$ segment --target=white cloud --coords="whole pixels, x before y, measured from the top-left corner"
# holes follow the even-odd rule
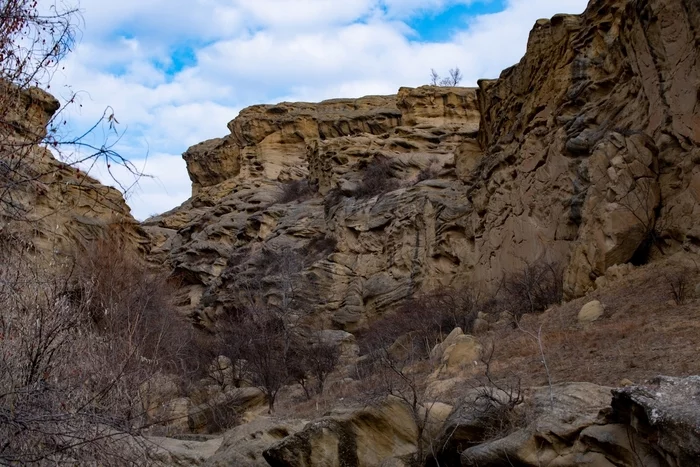
[[[525,50],[527,38],[535,20],[561,12],[578,13],[584,9],[586,0],[509,0],[503,12],[474,18],[447,42],[420,43],[403,20],[419,11],[434,10],[455,4],[470,4],[476,0],[247,0],[122,0],[115,2],[81,0],[86,25],[81,43],[65,63],[66,70],[56,76],[52,91],[67,95],[61,83],[70,83],[73,90],[83,90],[80,108],[74,105],[68,113],[76,130],[94,122],[110,104],[126,132],[115,148],[138,164],[150,153],[145,171],[158,176],[157,180],[142,179],[139,188],[128,201],[139,218],[174,207],[189,197],[190,187],[184,163],[178,155],[198,141],[227,134],[226,124],[242,107],[262,102],[271,103],[283,100],[313,101],[329,98],[395,93],[399,87],[426,84],[431,67],[442,72],[459,65],[465,77],[464,85],[474,85],[479,77],[496,78],[501,70],[517,62]],[[176,73],[167,71],[181,60],[177,53],[193,54]]]

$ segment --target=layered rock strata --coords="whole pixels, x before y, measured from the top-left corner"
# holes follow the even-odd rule
[[[539,258],[561,263],[565,268],[564,287],[567,297],[581,296],[595,287],[595,280],[614,264],[652,262],[656,257],[683,250],[697,251],[700,240],[700,160],[699,47],[700,17],[696,6],[688,0],[593,0],[582,15],[559,15],[534,25],[523,60],[496,79],[480,81],[478,89],[427,87],[400,90],[396,96],[250,107],[229,124],[230,135],[192,148],[185,153],[195,195],[180,208],[145,222],[156,239],[155,258],[171,267],[188,284],[182,303],[205,322],[238,303],[236,284],[261,283],[265,300],[278,303],[282,291],[279,269],[266,267],[284,251],[305,258],[284,274],[298,282],[297,290],[313,290],[312,296],[302,296],[305,307],[313,311],[316,326],[356,330],[412,294],[444,286],[495,288],[505,274],[519,270]],[[296,200],[286,195],[296,189]]]

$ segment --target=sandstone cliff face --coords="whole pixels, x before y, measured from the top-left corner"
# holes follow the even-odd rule
[[[328,101],[318,104],[285,104],[247,108],[230,124],[231,136],[191,148],[185,155],[196,194],[178,209],[146,221],[146,228],[158,241],[153,257],[167,262],[188,285],[183,301],[207,323],[223,310],[237,307],[250,284],[261,285],[267,301],[279,302],[287,289],[284,276],[314,288],[296,286],[298,297],[315,309],[315,326],[353,329],[365,325],[368,317],[406,297],[427,283],[452,282],[457,271],[452,256],[460,247],[460,238],[452,238],[450,225],[465,214],[454,154],[466,138],[476,143],[479,116],[475,89],[426,87],[418,89],[401,89],[398,96]],[[385,195],[362,197],[357,195],[368,166],[378,160],[387,161],[387,182],[396,189]],[[292,182],[300,180],[308,185],[308,194],[291,201],[281,198]],[[222,183],[214,167],[236,167]],[[228,154],[236,154],[234,161],[219,161]],[[285,262],[282,272],[270,265]]]
[[[611,265],[645,261],[682,249],[696,250],[700,241],[700,157],[699,50],[700,12],[691,0],[594,0],[582,15],[562,15],[536,23],[523,60],[494,80],[479,82],[479,89],[427,87],[400,90],[396,96],[253,107],[245,110],[229,124],[230,135],[192,147],[185,155],[193,184],[193,198],[176,210],[145,222],[148,230],[157,238],[156,259],[169,265],[189,284],[182,302],[205,321],[240,302],[240,285],[255,283],[267,301],[279,303],[292,287],[314,313],[315,324],[354,330],[413,293],[441,286],[495,286],[503,276],[541,257],[565,264],[565,293],[570,297],[586,294]],[[366,181],[378,160],[382,165],[386,193],[366,192]],[[305,187],[295,201],[284,195],[296,179]],[[285,269],[269,267],[287,254]]]
[[[697,195],[699,126],[698,22],[700,18],[696,2],[680,0],[594,0],[582,16],[559,16],[538,22],[531,34],[527,54],[518,65],[503,72],[499,80],[481,82],[481,144],[487,150],[479,173],[475,173],[469,197],[479,214],[477,230],[493,238],[477,246],[483,253],[478,263],[483,267],[496,261],[502,268],[517,249],[530,257],[552,251],[569,260],[564,285],[568,296],[579,296],[592,288],[594,280],[610,266],[685,247],[697,249]]]
[[[59,107],[58,101],[41,89],[33,88],[19,95],[17,107],[3,116],[3,124],[9,124],[11,131],[3,125],[2,143],[0,151],[0,179],[2,183],[0,194],[0,233],[22,239],[34,252],[55,258],[72,256],[81,248],[109,232],[125,240],[124,244],[144,252],[148,250],[150,239],[133,218],[121,194],[116,189],[105,186],[83,172],[56,159],[48,149],[36,144],[45,137],[47,124]]]

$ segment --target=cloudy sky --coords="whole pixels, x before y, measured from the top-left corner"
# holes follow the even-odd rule
[[[479,78],[496,78],[501,70],[517,62],[524,53],[528,34],[535,21],[559,13],[582,13],[587,0],[115,0],[79,0],[83,19],[76,49],[65,61],[65,69],[55,75],[50,90],[61,97],[78,91],[81,105],[69,109],[70,131],[77,132],[94,122],[110,105],[119,123],[119,139],[113,132],[98,130],[96,139],[105,139],[152,178],[144,178],[126,195],[134,216],[140,219],[175,207],[190,196],[190,182],[180,155],[192,144],[229,133],[225,125],[246,105],[287,101],[315,101],[336,97],[358,97],[370,94],[394,94],[400,86],[427,85],[431,67],[443,74],[456,65],[463,71],[465,86],[474,85]],[[106,182],[110,180],[96,166],[92,173]],[[124,174],[117,174],[126,185],[130,182]]]

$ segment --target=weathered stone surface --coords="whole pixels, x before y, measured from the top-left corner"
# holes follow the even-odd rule
[[[257,255],[263,252],[293,251],[310,258],[293,277],[312,286],[315,293],[302,297],[313,313],[312,326],[356,331],[409,296],[440,287],[478,282],[482,288],[496,287],[506,273],[522,269],[524,263],[544,258],[565,266],[564,288],[567,297],[583,296],[613,266],[630,262],[642,263],[683,248],[694,251],[700,242],[700,155],[698,125],[698,18],[686,0],[594,0],[582,15],[559,15],[535,24],[524,58],[495,80],[480,81],[479,89],[427,87],[400,89],[397,96],[258,106],[246,109],[229,124],[230,134],[223,139],[204,143],[186,154],[196,194],[180,208],[148,221],[145,227],[154,238],[153,258],[173,269],[186,285],[181,302],[206,325],[225,309],[236,308],[235,285],[257,274],[266,301],[275,301],[282,291]],[[369,165],[378,158],[385,160],[389,192],[370,197],[357,195]],[[309,189],[307,197],[283,204],[278,201],[288,182],[305,180]],[[308,252],[321,239],[332,239],[336,245],[318,254]]]
[[[306,422],[298,420],[280,420],[264,417],[235,428],[227,432],[223,438],[223,442],[215,453],[208,459],[204,465],[211,467],[238,466],[243,467],[270,467],[263,457],[263,452],[272,445],[297,432],[303,428]]]
[[[462,422],[456,422],[461,434],[459,443],[468,448],[461,453],[462,466],[493,465],[501,465],[509,459],[516,465],[530,466],[549,465],[558,458],[567,454],[567,446],[573,445],[582,429],[597,423],[599,412],[610,405],[610,389],[587,383],[567,383],[533,390],[521,407],[515,409],[527,411],[527,416],[523,417],[524,426],[511,428],[511,432],[494,440],[483,443],[481,438],[488,429],[479,431],[478,426],[485,423],[498,423],[498,418],[488,418],[488,412],[480,411],[475,407],[468,405],[461,410],[467,412],[459,418],[451,418]]]
[[[695,464],[700,457],[700,377],[674,378],[661,376],[641,386],[630,386],[613,391],[612,412],[610,418],[631,428],[636,436],[640,437],[652,446],[668,464],[660,464],[678,466]]]
[[[366,326],[370,318],[418,290],[459,279],[451,277],[465,253],[463,235],[451,225],[467,222],[459,183],[455,179],[455,150],[465,136],[476,136],[479,122],[475,89],[426,87],[417,89],[401,89],[400,96],[370,97],[354,100],[333,100],[317,104],[293,103],[246,108],[229,126],[231,135],[193,147],[185,155],[193,182],[194,196],[178,209],[147,220],[145,227],[153,239],[152,260],[170,266],[185,285],[180,301],[187,311],[197,314],[204,325],[212,322],[223,309],[237,306],[236,285],[258,273],[257,282],[265,285],[266,299],[274,301],[280,290],[264,269],[270,262],[260,261],[259,253],[293,251],[308,259],[294,276],[313,283],[314,293],[307,297],[320,313],[313,318],[316,328],[333,327],[352,330]],[[284,204],[277,202],[287,182],[307,178],[311,187],[323,194],[336,187],[356,187],[361,180],[363,168],[378,155],[390,159],[392,175],[401,188],[393,196],[370,200],[358,199],[348,192],[334,204],[318,197]],[[337,242],[337,247],[317,252],[309,251],[324,238]],[[404,113],[415,126],[403,126]],[[428,241],[435,244],[432,251],[425,250]],[[423,224],[415,225],[415,218],[426,218]]]
[[[15,236],[31,246],[37,258],[42,257],[45,263],[55,265],[73,257],[92,242],[109,234],[117,241],[123,241],[123,247],[144,252],[149,249],[150,239],[133,218],[121,194],[116,189],[105,186],[79,169],[56,159],[46,147],[40,144],[46,133],[46,126],[59,107],[58,101],[46,92],[32,87],[18,95],[16,108],[8,110],[3,119],[9,126],[2,128],[3,149],[0,153],[0,182],[3,188],[0,203],[0,233],[4,236]],[[18,92],[13,89],[2,92]]]
[[[264,452],[264,457],[272,467],[327,467],[351,465],[378,466],[386,459],[416,452],[417,428],[409,408],[398,400],[391,398],[379,406],[366,408],[343,415],[331,416],[309,423],[303,430],[273,446]]]
[[[188,172],[192,182],[192,194],[196,195],[202,187],[216,185],[239,174],[241,168],[240,149],[233,144],[230,138],[218,138],[203,142],[191,147],[183,154],[183,158],[186,162]]]
[[[477,233],[501,230],[493,259],[485,239],[478,244],[496,275],[518,251],[532,259],[546,251],[557,259],[565,260],[567,251],[572,251],[565,280],[566,295],[577,297],[593,287],[594,278],[605,273],[605,268],[643,255],[649,227],[660,229],[668,252],[683,243],[690,244],[694,235],[690,222],[698,214],[691,205],[689,188],[698,168],[693,156],[697,149],[698,81],[698,16],[685,0],[596,0],[581,16],[561,15],[538,22],[530,37],[527,53],[519,64],[503,72],[498,80],[481,82],[481,126],[479,138],[487,153],[473,177],[471,197],[479,214]],[[681,220],[682,211],[689,221]]]
[[[148,461],[157,465],[163,465],[183,467],[206,465],[207,460],[215,454],[222,444],[222,437],[217,437],[206,440],[189,440],[161,437],[148,437],[147,441],[150,445],[149,457]]]
[[[697,395],[700,385],[699,377],[677,378],[659,377],[642,386],[632,386],[613,390],[587,383],[568,383],[526,391],[523,402],[512,405],[510,411],[494,412],[495,407],[512,400],[509,394],[493,389],[487,392],[476,390],[455,407],[443,427],[442,436],[438,443],[444,449],[436,455],[438,461],[446,465],[457,465],[457,454],[462,466],[493,465],[511,465],[557,467],[589,465],[637,467],[652,467],[694,465],[700,457],[700,425]],[[509,413],[514,424],[502,425]]]

